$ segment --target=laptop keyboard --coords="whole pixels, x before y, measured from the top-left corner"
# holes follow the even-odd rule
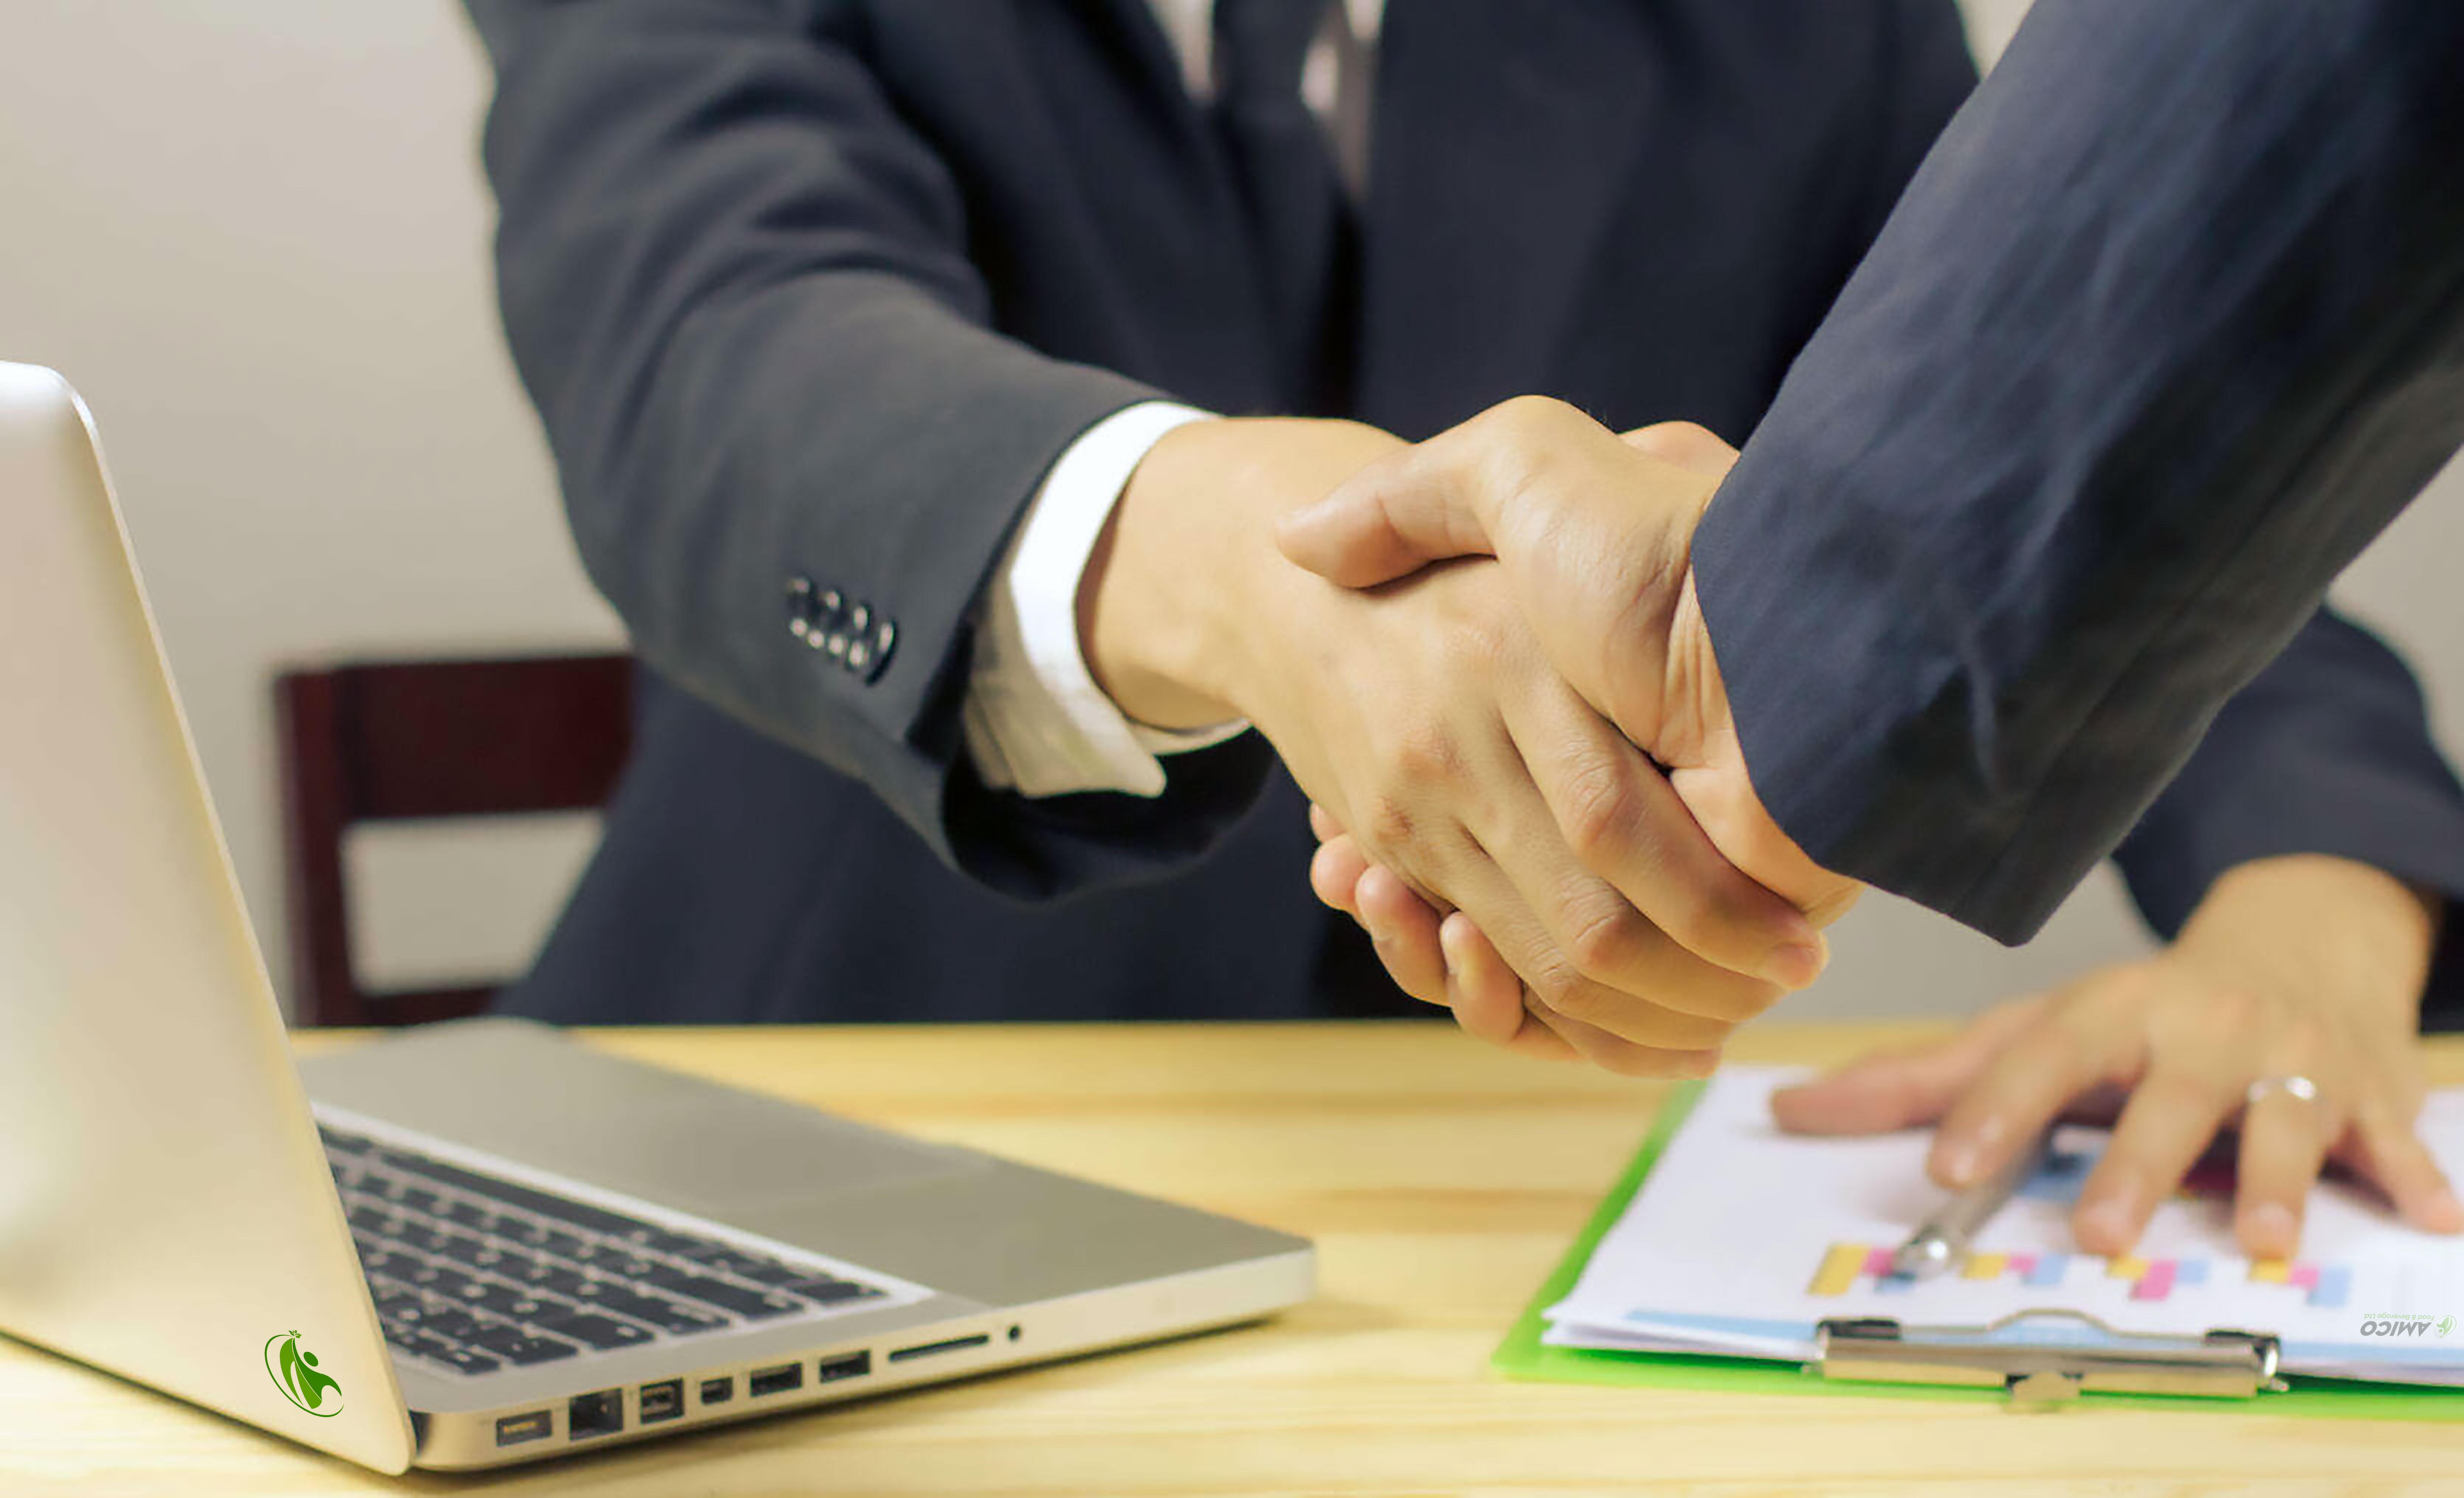
[[[719,1239],[682,1232],[321,1125],[319,1130],[387,1341],[396,1348],[464,1374],[477,1375],[672,1337],[686,1337],[879,1299],[888,1293],[879,1286],[752,1251]]]

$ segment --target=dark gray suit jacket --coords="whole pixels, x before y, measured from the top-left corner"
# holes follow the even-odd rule
[[[1696,540],[1701,592],[1756,782],[1776,816],[1818,860],[2013,941],[2031,935],[2088,869],[2121,840],[2161,923],[2224,865],[2279,851],[2344,853],[2453,892],[2464,888],[2454,784],[2419,731],[2419,703],[2365,641],[2335,625],[2303,626],[2334,576],[2464,442],[2464,8],[2447,0],[2300,0],[2208,7],[2124,0],[2040,0],[2008,55],[1945,133],[1718,496]]]
[[[584,562],[625,617],[649,672],[637,759],[610,812],[605,843],[515,1009],[565,1020],[1218,1016],[1374,1012],[1396,1002],[1353,933],[1310,901],[1301,801],[1254,738],[1175,760],[1166,797],[1026,800],[986,789],[959,750],[972,612],[1018,514],[1059,452],[1103,414],[1159,393],[1234,413],[1295,409],[1305,393],[1278,386],[1261,274],[1224,157],[1142,0],[471,0],[500,76],[486,154],[501,204],[501,289],[514,354],[548,426]],[[1346,412],[1417,437],[1524,390],[1564,395],[1617,425],[1685,416],[1730,434],[1749,430],[1930,141],[1974,80],[1949,0],[1397,0],[1385,23]],[[2417,762],[2388,769],[2448,798],[2403,669],[2366,638],[2340,634],[2360,671],[2289,683],[2288,718],[2352,712],[2372,738],[2406,738]],[[789,632],[791,580],[835,596],[883,659],[850,671]],[[2169,836],[2139,885],[2152,911],[2188,906],[2209,866]],[[2186,828],[2273,813],[2232,804],[2179,808]]]

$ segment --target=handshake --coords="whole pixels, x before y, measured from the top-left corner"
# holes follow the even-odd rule
[[[1561,402],[1524,396],[1416,446],[1353,422],[1239,419],[1184,426],[1158,442],[1133,477],[1081,587],[1080,635],[1096,679],[1130,717],[1168,729],[1246,717],[1265,736],[1313,803],[1315,892],[1363,924],[1396,982],[1485,1040],[1532,1054],[1577,1056],[1629,1076],[1706,1075],[1732,1028],[1819,975],[1828,954],[1820,929],[1851,905],[1859,887],[1815,866],[1767,815],[1749,781],[1693,583],[1690,537],[1736,452],[1702,428],[1671,423],[1619,435]]]

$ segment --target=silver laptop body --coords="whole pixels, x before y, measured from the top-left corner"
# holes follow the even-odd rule
[[[466,1021],[294,1064],[82,405],[52,371],[0,363],[0,1331],[388,1473],[511,1464],[1255,1319],[1309,1297],[1314,1260],[1305,1240],[855,1123],[605,1055],[517,1021]]]

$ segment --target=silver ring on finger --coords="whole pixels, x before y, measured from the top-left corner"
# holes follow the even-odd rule
[[[2254,1108],[2270,1096],[2279,1093],[2315,1106],[2320,1100],[2320,1090],[2311,1078],[2297,1072],[2265,1076],[2253,1081],[2246,1090],[2246,1104]]]

